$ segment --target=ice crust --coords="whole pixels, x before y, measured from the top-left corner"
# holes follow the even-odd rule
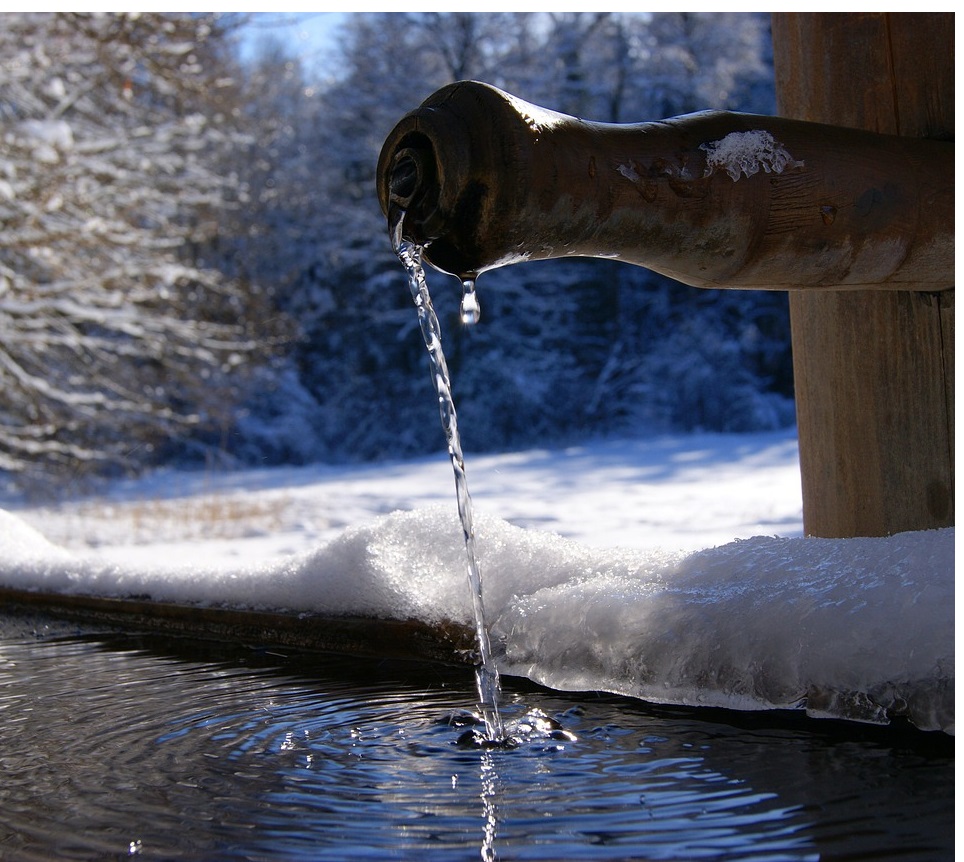
[[[610,691],[654,702],[746,709],[805,708],[809,714],[883,724],[900,714],[920,728],[953,733],[954,647],[954,529],[908,533],[891,537],[838,540],[756,537],[692,553],[591,548],[552,534],[517,527],[477,513],[477,543],[492,637],[503,673],[523,676],[557,689]],[[429,624],[472,619],[461,530],[450,506],[395,513],[349,529],[315,551],[251,567],[129,566],[58,548],[13,514],[0,509],[0,583],[12,588],[109,597],[139,596],[205,605],[421,620]]]

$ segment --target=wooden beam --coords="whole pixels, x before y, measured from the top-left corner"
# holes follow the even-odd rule
[[[102,597],[38,592],[0,587],[0,605],[8,612],[43,613],[59,618],[146,632],[159,631],[165,634],[243,645],[272,646],[385,658],[428,660],[451,664],[473,663],[475,659],[475,632],[470,628],[452,621],[431,625],[422,621],[245,610],[153,601],[148,599]]]
[[[384,213],[402,218],[403,237],[425,247],[424,258],[438,268],[464,278],[511,263],[557,257],[588,256],[609,258],[643,266],[693,286],[765,289],[905,289],[922,284],[935,291],[949,288],[954,246],[953,146],[949,143],[873,133],[833,125],[730,112],[702,112],[655,122],[620,125],[588,122],[528,104],[492,86],[476,82],[459,82],[439,90],[398,123],[383,145],[378,167],[378,192]]]
[[[790,298],[796,393],[801,455],[805,533],[823,537],[874,536],[953,525],[954,519],[954,291],[932,293],[923,284],[920,291],[792,292]],[[779,112],[784,116],[906,136],[952,140],[954,120],[954,15],[947,13],[774,13],[772,23]]]

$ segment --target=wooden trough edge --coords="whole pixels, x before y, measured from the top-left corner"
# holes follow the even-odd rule
[[[475,633],[464,624],[448,621],[433,625],[414,619],[400,620],[374,617],[332,616],[300,612],[266,611],[193,605],[154,601],[143,598],[111,598],[30,591],[0,586],[0,612],[32,612],[89,624],[104,624],[131,630],[197,638],[239,645],[272,646],[382,658],[426,660],[452,664],[469,664],[475,661]]]

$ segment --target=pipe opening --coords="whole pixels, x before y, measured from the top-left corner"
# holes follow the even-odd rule
[[[421,136],[406,136],[393,155],[387,179],[389,201],[406,210],[411,210],[416,203],[428,195],[430,200],[421,204],[433,207],[438,193],[435,164],[434,150],[429,142]]]
[[[417,189],[420,173],[418,163],[410,150],[403,150],[396,155],[389,180],[389,188],[391,199],[400,204],[404,201],[410,200]]]

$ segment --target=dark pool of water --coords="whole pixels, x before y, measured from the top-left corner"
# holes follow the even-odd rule
[[[89,631],[39,618],[0,617],[0,860],[102,859],[279,860],[298,859],[539,860],[949,860],[953,858],[953,742],[949,737],[815,721],[784,714],[759,715],[660,708],[617,697],[555,693],[521,681],[504,679],[509,722],[536,708],[558,721],[576,740],[537,734],[509,750],[488,750],[457,743],[465,729],[448,723],[474,701],[474,681],[470,669],[223,647],[185,640]]]

